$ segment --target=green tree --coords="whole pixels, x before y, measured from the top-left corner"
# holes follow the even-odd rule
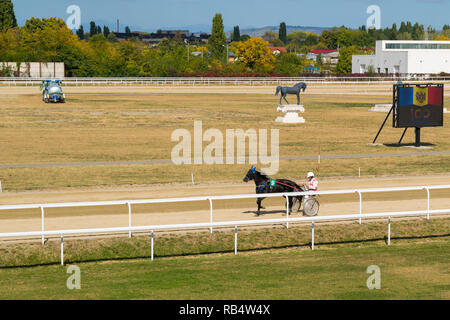
[[[21,58],[23,62],[37,61],[48,62],[64,62],[66,70],[66,75],[70,76],[75,74],[85,61],[85,56],[82,49],[82,45],[77,36],[72,33],[63,20],[56,18],[40,19],[30,18],[20,30],[20,50],[23,54]]]
[[[277,39],[278,39],[278,34],[274,31],[270,30],[266,30],[268,31],[265,31],[263,38],[264,39],[269,42],[271,43],[273,41]]]
[[[339,54],[338,62],[336,66],[336,72],[339,73],[351,73],[352,71],[352,56],[360,53],[358,51],[354,46],[348,46],[348,47],[340,49]]]
[[[375,68],[373,65],[369,65],[367,68],[366,75],[371,76],[375,76],[376,73]]]
[[[290,76],[297,76],[301,73],[302,69],[308,66],[308,61],[304,58],[299,57],[296,53],[282,53],[276,59],[274,72],[278,74],[286,74]]]
[[[404,33],[399,33],[397,37],[397,40],[412,40],[412,38],[411,34],[407,32],[402,32]]]
[[[17,27],[17,22],[14,11],[13,3],[9,0],[0,0],[0,32],[3,32],[9,30],[9,29]]]
[[[131,31],[128,25],[127,27],[126,25],[125,32],[127,35],[131,34]]]
[[[337,41],[338,34],[338,30],[335,26],[333,29],[329,30],[324,30],[320,36],[319,39],[319,43],[323,43],[324,48],[331,49],[336,49],[338,45],[338,39]]]
[[[280,24],[279,31],[279,35],[278,37],[283,44],[286,44],[287,42],[287,37],[286,24],[287,23],[283,22],[281,23]]]
[[[108,41],[113,42],[118,42],[117,36],[116,36],[114,32],[110,32],[107,38]]]
[[[241,34],[240,41],[246,41],[250,39],[251,38],[250,35],[246,34],[242,35]]]
[[[320,68],[322,69],[324,64],[323,58],[322,54],[319,54],[316,58],[315,65],[314,63],[315,67]]]
[[[305,40],[305,45],[310,46],[316,45],[318,43],[318,39],[319,39],[318,35],[314,33],[308,33],[308,34]]]
[[[90,24],[90,37],[91,37],[97,34],[97,29],[96,25],[94,21],[91,21]]]
[[[84,35],[84,30],[83,25],[80,25],[80,27],[76,32],[77,35],[80,40],[84,40],[85,36]]]
[[[275,62],[275,58],[272,53],[268,46],[269,43],[261,38],[257,37],[258,38],[252,38],[244,42],[232,42],[231,48],[237,58],[239,62],[249,69],[261,72],[270,72],[274,69],[273,63]]]
[[[397,29],[397,25],[394,23],[392,27],[390,36],[390,40],[397,40],[398,33]]]
[[[232,41],[240,41],[241,36],[240,35],[240,31],[239,26],[235,26],[233,32],[233,33]]]
[[[213,19],[212,29],[211,36],[208,42],[212,58],[217,58],[215,59],[223,60],[225,54],[226,46],[226,39],[224,31],[223,20],[221,14],[216,14]]]
[[[405,22],[402,21],[401,24],[399,31],[399,33],[403,33],[407,32],[407,30]]]
[[[97,29],[96,34],[102,34],[102,30],[100,26],[97,26]]]
[[[110,33],[110,31],[109,27],[105,26],[103,28],[103,36],[104,34],[105,38],[109,38],[108,37]]]

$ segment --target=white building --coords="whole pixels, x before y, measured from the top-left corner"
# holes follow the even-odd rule
[[[0,69],[10,68],[11,72],[17,76],[20,77],[45,78],[58,78],[60,79],[65,77],[65,64],[62,62],[26,62],[20,63],[18,68],[16,62],[0,62]]]
[[[368,55],[353,55],[352,60],[352,73],[367,73],[369,66],[373,66],[376,73],[390,73],[413,74],[438,74],[442,72],[450,73],[450,41],[422,41],[385,40],[381,41],[376,41],[376,54]]]

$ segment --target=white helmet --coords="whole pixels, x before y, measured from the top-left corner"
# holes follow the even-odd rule
[[[312,172],[308,172],[307,177],[307,178],[314,177],[314,173]]]

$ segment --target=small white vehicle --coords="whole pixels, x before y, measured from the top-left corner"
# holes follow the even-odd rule
[[[65,95],[63,92],[61,85],[61,81],[59,80],[46,80],[41,83],[40,89],[43,90],[42,93],[42,100],[47,103],[52,102],[56,103],[60,102],[61,103],[65,103]]]

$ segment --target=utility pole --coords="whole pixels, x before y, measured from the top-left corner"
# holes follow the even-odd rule
[[[187,45],[187,61],[189,65],[190,57],[190,51],[189,53],[190,49],[189,47],[189,43],[186,38],[185,40],[184,38],[184,41]]]

